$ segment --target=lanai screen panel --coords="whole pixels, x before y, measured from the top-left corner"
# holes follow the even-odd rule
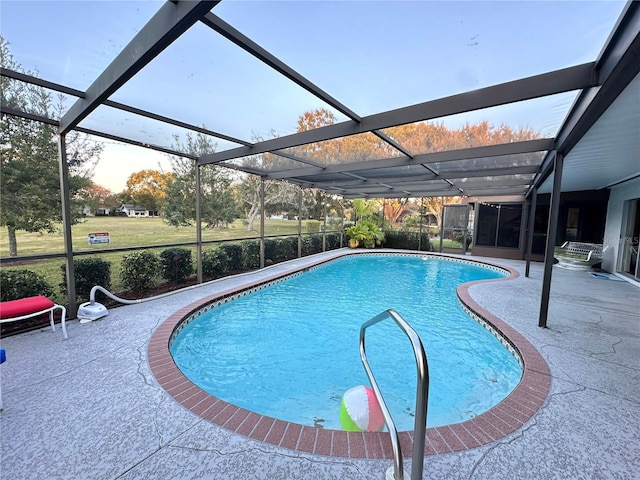
[[[299,115],[309,110],[326,109],[343,122],[346,118],[330,106],[257,59],[202,23],[197,22],[113,95],[112,99],[206,128],[251,143],[297,132]]]
[[[625,2],[589,2],[578,9],[560,2],[527,3],[379,2],[352,4],[332,2],[222,2],[211,11],[362,116],[490,86],[595,60]],[[115,100],[219,132],[228,140],[216,139],[212,150],[218,152],[237,147],[233,137],[246,144],[299,131],[298,120],[301,114],[323,108],[339,123],[348,120],[345,115],[275,71],[204,24],[198,22],[110,97]],[[17,2],[3,0],[2,33],[10,41],[17,60],[25,69],[38,69],[43,78],[85,90],[165,2]],[[286,149],[272,161],[265,154],[224,161],[228,166],[286,178],[286,171],[325,166],[346,170],[327,187],[336,189],[339,182],[362,182],[372,189],[387,188],[394,193],[401,185],[396,177],[411,173],[417,182],[428,181],[439,174],[443,182],[467,178],[494,178],[535,172],[540,163],[495,166],[492,157],[468,163],[442,162],[374,165],[379,160],[404,158],[404,154],[371,132]],[[490,125],[529,128],[542,137],[554,136],[576,93],[567,93],[429,120],[454,131],[486,120]],[[100,107],[80,124],[85,127],[134,138],[142,143],[170,146],[177,127],[160,127],[148,119]],[[477,145],[468,137],[443,145],[421,145],[412,138],[402,138],[400,127],[382,130],[413,155]],[[318,186],[323,184],[310,173],[294,173],[290,179]],[[315,26],[331,29],[332,35],[313,35]],[[41,47],[25,49],[26,41],[37,41]],[[320,155],[332,143],[337,153]],[[348,141],[365,146],[347,150]],[[358,164],[372,162],[372,169]],[[440,63],[434,55],[444,56]]]
[[[189,154],[200,153],[212,153],[218,150],[235,147],[239,145],[213,136],[194,132],[188,129],[124,111],[104,105],[97,108],[80,123],[79,127],[95,130],[160,147],[169,148]],[[188,139],[190,135],[192,142],[197,143],[197,150],[189,151],[188,146]]]
[[[322,165],[337,165],[381,159],[400,155],[401,153],[382,139],[370,132],[318,142],[316,142],[296,147],[283,149],[284,152],[306,160]]]
[[[250,172],[265,175],[273,171],[285,171],[290,169],[303,168],[309,165],[284,156],[271,153],[260,154],[233,159],[219,163],[219,165],[240,170],[245,169]]]
[[[436,162],[428,165],[444,176],[455,175],[460,178],[459,174],[464,174],[465,172],[481,174],[486,171],[503,170],[507,172],[511,169],[515,169],[521,167],[539,167],[544,157],[544,152],[533,152],[531,153],[499,156],[484,158],[474,158],[463,160],[459,160],[448,162]]]
[[[414,155],[424,154],[537,139],[555,137],[578,92],[572,91],[529,100],[442,117],[427,121],[411,123],[381,130]]]
[[[384,2],[223,2],[215,9],[215,13],[363,116],[567,67],[595,59],[622,9],[623,3],[599,2],[581,3],[579,9],[573,2],[460,2],[456,1]]]
[[[84,91],[103,71],[142,27],[158,10],[165,2],[161,0],[149,0],[144,2],[132,0],[112,1],[46,1],[2,0],[0,20],[1,34],[9,43],[12,54],[25,71],[35,72],[39,78]]]

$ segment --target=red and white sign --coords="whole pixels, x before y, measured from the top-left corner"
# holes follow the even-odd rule
[[[95,233],[89,233],[88,236],[88,242],[90,245],[95,244],[108,244],[110,240],[109,233],[107,232],[99,232]]]

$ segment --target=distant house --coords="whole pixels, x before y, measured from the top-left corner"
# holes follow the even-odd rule
[[[89,205],[83,205],[81,208],[81,213],[85,216],[107,216],[111,215],[111,208],[107,207],[99,207],[95,209],[95,213]]]
[[[111,209],[106,207],[100,207],[96,209],[95,216],[109,216],[111,213]]]
[[[157,217],[159,212],[155,210],[149,210],[145,207],[132,204],[123,204],[118,210],[119,212],[123,212],[126,216],[140,218]]]

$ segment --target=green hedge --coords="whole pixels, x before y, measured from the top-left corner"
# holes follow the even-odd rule
[[[384,232],[385,236],[384,246],[388,248],[403,249],[418,250],[418,241],[420,236],[419,232],[415,232],[392,230],[388,230]],[[423,232],[420,244],[420,251],[433,251],[433,247],[431,243],[427,232]]]
[[[265,265],[267,265],[297,258],[298,246],[298,240],[297,236],[288,237],[265,239]]]
[[[298,254],[298,236],[292,236],[278,239],[277,238],[275,250],[276,262],[284,261],[293,259],[297,258]]]
[[[193,273],[193,264],[191,256],[191,250],[186,248],[170,248],[164,250],[160,253],[161,273],[163,278],[170,281],[183,282]]]
[[[40,295],[50,297],[53,293],[53,289],[43,276],[29,270],[16,270],[0,268],[0,301],[7,301]]]
[[[140,251],[127,254],[123,257],[120,269],[120,277],[122,285],[126,288],[134,292],[144,292],[155,286],[158,277],[161,269],[161,263],[157,254],[150,251]]]
[[[203,277],[212,279],[223,276],[229,269],[229,260],[225,250],[218,248],[203,250],[202,255],[202,267]]]
[[[93,286],[99,285],[108,290],[111,288],[111,263],[100,258],[82,258],[73,260],[74,267],[76,295],[78,301],[89,300],[90,292]],[[60,289],[63,295],[67,295],[67,281],[65,264],[61,266],[62,274],[62,281],[60,284]]]
[[[242,249],[240,245],[236,243],[224,243],[219,247],[222,252],[226,255],[227,261],[227,271],[234,272],[240,271],[242,268]]]
[[[331,233],[326,235],[326,250],[331,250],[340,248],[340,236],[342,236],[338,233]]]
[[[242,255],[242,270],[251,270],[259,268],[260,264],[260,245],[259,240],[245,240],[240,243],[241,247]]]

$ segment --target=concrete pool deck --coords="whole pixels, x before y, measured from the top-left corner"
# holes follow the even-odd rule
[[[4,411],[0,415],[0,477],[15,479],[64,478],[90,479],[209,478],[250,479],[382,479],[392,460],[342,458],[295,451],[254,440],[208,422],[182,407],[159,386],[148,365],[147,350],[149,340],[160,324],[173,313],[203,297],[248,280],[245,275],[145,303],[111,309],[107,318],[87,324],[68,322],[69,340],[63,340],[61,330],[44,329],[2,339],[2,347],[7,350],[7,362],[0,367]],[[547,330],[537,327],[543,264],[532,264],[531,278],[524,277],[524,261],[478,258],[483,261],[512,268],[521,273],[516,280],[477,284],[468,289],[471,298],[521,333],[542,355],[551,371],[551,390],[540,408],[521,428],[499,440],[468,450],[425,457],[423,478],[636,478],[640,459],[640,289],[626,282],[594,278],[586,273],[554,268]],[[289,270],[290,265],[281,264],[251,275],[254,280]],[[299,267],[311,259],[301,259],[291,262]],[[405,468],[410,471],[410,459],[405,459]],[[323,258],[335,256],[330,251]]]

